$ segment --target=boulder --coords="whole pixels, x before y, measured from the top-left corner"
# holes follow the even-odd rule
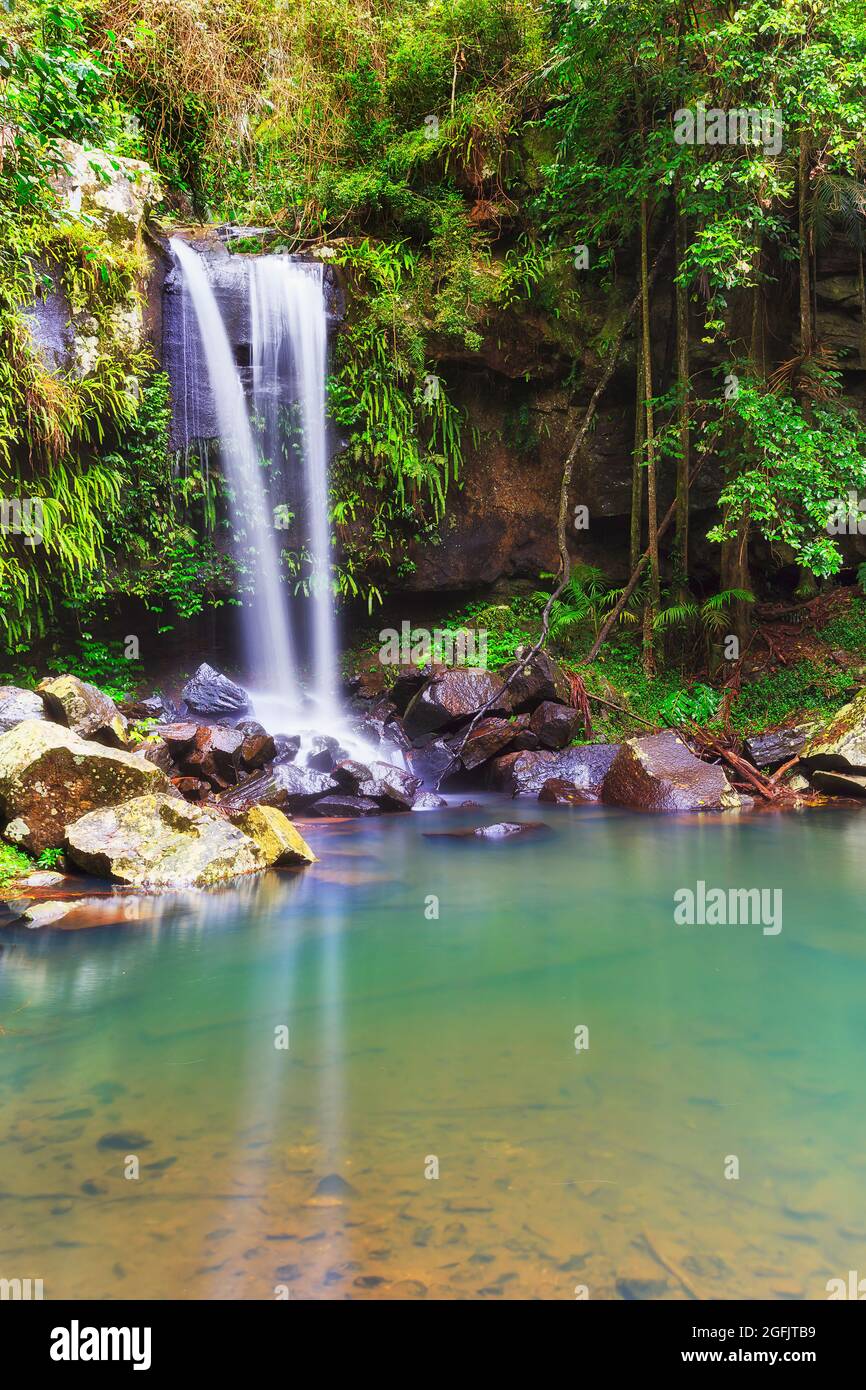
[[[230,822],[257,843],[265,858],[267,865],[285,866],[319,862],[297,829],[279,808],[260,805],[229,815]]]
[[[203,662],[183,688],[182,695],[189,710],[202,715],[212,717],[242,715],[248,712],[251,704],[247,692],[229,678]]]
[[[740,808],[745,801],[730,785],[721,767],[707,763],[696,757],[676,733],[667,731],[649,737],[628,739],[621,746],[601,788],[604,803],[653,812],[685,812],[716,811]]]
[[[554,750],[565,748],[577,734],[582,726],[580,715],[573,707],[545,699],[532,713],[530,727],[543,747]]]
[[[511,707],[515,711],[532,710],[539,704],[546,701],[568,704],[571,698],[571,685],[564,671],[546,652],[542,651],[525,663],[515,662],[503,668],[499,674],[502,680],[509,679],[516,670],[508,691]]]
[[[818,770],[866,772],[866,689],[859,692],[851,702],[839,709],[826,727],[807,740],[801,754],[802,761],[810,771]]]
[[[468,668],[454,668],[432,678],[412,697],[402,721],[405,731],[412,740],[422,739],[426,735],[457,726],[472,716],[490,699],[494,700],[488,713],[509,713],[511,708],[508,691],[502,693],[503,679],[484,670]]]
[[[217,812],[159,793],[137,797],[120,805],[88,812],[66,828],[66,851],[74,863],[91,874],[143,888],[205,888],[266,867],[267,859],[259,844]]]
[[[276,763],[271,770],[257,773],[219,796],[219,804],[227,813],[243,810],[258,804],[275,806],[283,810],[302,809],[317,798],[338,790],[338,783],[330,775],[289,763],[284,764]]]
[[[198,730],[201,726],[191,721],[182,721],[161,726],[158,731],[158,737],[164,741],[173,759],[177,760],[193,747]]]
[[[418,778],[400,769],[381,762],[375,762],[371,768],[372,775],[371,779],[360,782],[357,789],[358,795],[378,801],[387,809],[402,811],[412,809],[416,793],[420,783]]]
[[[561,778],[551,778],[543,784],[538,795],[538,801],[545,803],[563,805],[583,805],[590,804],[595,798],[581,791],[573,784]]]
[[[491,763],[487,773],[487,784],[494,790],[507,792],[514,796],[522,794],[538,794],[546,782],[555,778],[562,779],[589,795],[597,795],[617,754],[619,745],[601,744],[588,744],[569,747],[558,752],[544,750],[508,753]]]
[[[434,793],[428,792],[422,792],[416,797],[412,807],[413,811],[422,811],[442,808],[447,807],[447,801]]]
[[[854,798],[866,798],[866,774],[849,772],[824,770],[818,769],[811,774],[811,781],[813,786],[825,794]]]
[[[315,815],[323,817],[357,817],[380,814],[381,809],[377,802],[368,797],[346,793],[338,793],[323,797],[315,803],[312,809]]]
[[[406,761],[413,775],[418,777],[421,786],[433,791],[438,791],[442,783],[460,769],[461,765],[460,759],[443,739],[435,739],[423,747],[406,749],[405,754]]]
[[[277,734],[272,737],[276,749],[274,762],[279,763],[291,762],[295,759],[300,747],[301,740],[299,735],[290,736]]]
[[[25,720],[39,720],[46,718],[43,701],[40,695],[33,691],[13,686],[0,687],[0,734],[7,732],[18,724]]]
[[[202,725],[197,729],[193,745],[180,759],[181,772],[189,776],[203,778],[219,791],[237,782],[237,768],[244,739],[243,734],[234,729],[217,726]]]
[[[260,770],[275,759],[277,750],[274,738],[263,730],[261,733],[245,733],[243,739],[240,750],[240,761],[244,769],[248,771]]]
[[[411,699],[421,688],[431,676],[431,670],[430,666],[420,667],[413,665],[402,665],[395,669],[392,682],[389,689],[389,696],[399,712],[403,713]]]
[[[465,769],[472,770],[496,755],[501,753],[513,743],[517,735],[525,731],[523,725],[519,726],[502,717],[485,717],[479,721],[463,743],[461,749],[459,737],[456,745],[460,750],[459,757]]]
[[[159,723],[169,724],[176,721],[178,717],[177,707],[171,699],[162,695],[156,695],[142,699],[124,702],[120,711],[130,720],[138,721],[155,720]]]
[[[373,773],[370,767],[356,760],[346,759],[337,764],[333,769],[332,774],[340,789],[356,793],[359,783],[373,781]]]
[[[80,737],[116,747],[127,747],[127,722],[113,701],[96,687],[72,675],[67,674],[41,681],[37,687],[49,718],[69,729]]]
[[[311,750],[306,757],[306,765],[320,772],[330,773],[336,764],[347,757],[346,751],[342,749],[337,738],[325,735],[315,735],[311,741]]]
[[[744,750],[747,756],[756,767],[771,769],[778,767],[796,757],[803,751],[809,732],[809,726],[802,725],[769,731],[747,738],[744,742]]]
[[[0,814],[3,820],[18,820],[26,825],[26,835],[18,841],[34,854],[63,845],[65,826],[85,812],[114,805],[149,792],[172,792],[164,772],[143,757],[81,739],[71,731],[51,722],[25,721],[0,737]]]

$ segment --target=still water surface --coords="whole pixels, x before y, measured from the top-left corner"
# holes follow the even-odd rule
[[[111,925],[78,930],[3,928],[0,937],[0,1277],[43,1278],[46,1298],[368,1298],[553,1298],[679,1298],[825,1299],[827,1279],[866,1269],[866,815],[853,811],[676,819],[488,800],[477,810],[451,810],[308,828],[322,863],[305,872],[273,872],[240,888],[204,895],[140,899],[129,921],[110,908]],[[773,937],[757,926],[675,926],[673,893],[701,879],[710,886],[781,888],[784,927]],[[434,833],[506,819],[547,821],[551,834],[505,845],[427,838]],[[575,1028],[589,1028],[589,1050],[575,1051]],[[139,1178],[124,1177],[128,1154],[139,1158]]]

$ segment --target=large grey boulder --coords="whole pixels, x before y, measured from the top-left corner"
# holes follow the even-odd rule
[[[90,812],[68,825],[65,842],[67,855],[81,868],[97,876],[144,888],[205,888],[268,866],[268,856],[258,842],[215,811],[188,803],[168,795],[158,793],[134,798],[119,805]]]
[[[214,718],[245,714],[250,708],[249,696],[245,690],[225,675],[217,671],[206,663],[202,663],[183,688],[182,695],[188,709],[198,714]]]
[[[142,757],[79,738],[75,733],[55,723],[27,720],[0,736],[0,819],[9,823],[4,834],[34,854],[63,845],[65,827],[84,813],[114,805],[149,792],[173,792],[163,771]]]
[[[18,724],[25,720],[38,720],[46,718],[42,698],[36,692],[13,686],[0,687],[0,734],[7,732]]]
[[[838,710],[826,727],[807,741],[801,754],[801,759],[810,771],[818,770],[866,772],[866,687],[851,702]]]
[[[69,673],[40,681],[37,690],[42,698],[47,716],[84,739],[95,741],[116,747],[127,747],[127,722],[112,699],[94,686]]]
[[[569,747],[560,751],[543,750],[509,753],[491,763],[487,772],[487,785],[495,790],[507,792],[514,796],[522,794],[538,794],[550,779],[561,779],[589,795],[597,795],[618,753],[619,745],[601,744],[588,744]]]
[[[671,730],[650,737],[630,739],[623,743],[603,783],[602,800],[607,803],[645,811],[662,812],[693,812],[737,809],[750,802],[731,787],[721,767],[703,761],[695,756],[679,736]]]

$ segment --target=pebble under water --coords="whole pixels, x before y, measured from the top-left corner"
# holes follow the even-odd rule
[[[0,929],[0,1277],[42,1278],[46,1298],[265,1298],[826,1299],[826,1281],[866,1267],[866,952],[861,917],[866,887],[866,819],[857,811],[667,818],[485,798],[481,807],[304,827],[322,862],[305,872],[277,871],[212,894],[97,899],[113,922],[85,928],[75,913],[43,929]],[[697,884],[781,890],[782,928],[675,924],[674,894]],[[546,822],[550,833],[493,840],[428,836],[503,821]]]

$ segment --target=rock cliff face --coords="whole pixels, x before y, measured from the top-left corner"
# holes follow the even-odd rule
[[[79,219],[124,251],[141,258],[141,282],[112,308],[106,322],[100,325],[88,306],[71,303],[52,264],[44,264],[40,267],[48,282],[27,316],[33,344],[50,370],[65,370],[83,378],[93,370],[101,351],[124,358],[137,352],[154,335],[154,315],[159,313],[159,296],[149,294],[160,260],[159,248],[148,242],[147,221],[163,196],[155,175],[145,162],[87,149],[69,140],[57,141],[57,150],[66,167],[53,178],[62,214]]]

